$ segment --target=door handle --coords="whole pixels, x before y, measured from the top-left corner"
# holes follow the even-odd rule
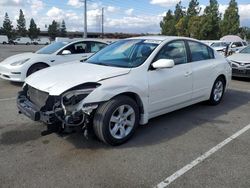
[[[186,72],[185,75],[185,77],[187,77],[191,75],[193,73],[191,72]]]

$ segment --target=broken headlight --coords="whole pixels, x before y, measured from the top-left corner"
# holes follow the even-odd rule
[[[62,97],[62,101],[65,106],[73,105],[73,106],[77,104],[89,95],[92,91],[96,89],[96,87],[92,88],[76,90],[73,90],[65,93]]]

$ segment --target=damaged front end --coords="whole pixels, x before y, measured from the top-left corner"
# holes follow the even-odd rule
[[[97,83],[87,83],[75,87],[68,90],[59,96],[50,96],[49,93],[36,89],[26,84],[21,92],[18,93],[17,101],[17,105],[19,112],[25,115],[31,119],[35,121],[39,121],[43,122],[48,125],[57,124],[61,124],[63,129],[67,129],[71,127],[82,126],[83,129],[89,121],[88,119],[93,111],[98,107],[98,103],[92,103],[90,104],[84,103],[84,99],[93,91],[101,85]]]

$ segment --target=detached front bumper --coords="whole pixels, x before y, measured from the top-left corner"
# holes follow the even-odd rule
[[[22,91],[18,93],[17,102],[17,107],[19,111],[19,113],[23,114],[29,118],[34,121],[39,121],[43,122],[47,124],[52,124],[56,122],[58,122],[58,120],[56,117],[54,112],[52,111],[43,112],[36,106],[28,99],[27,98]]]
[[[3,78],[1,79],[17,82],[22,82],[24,81],[24,77],[25,77],[21,72],[19,69],[15,68],[12,69],[6,65],[5,67],[5,65],[1,65],[1,62],[0,64],[0,78]]]

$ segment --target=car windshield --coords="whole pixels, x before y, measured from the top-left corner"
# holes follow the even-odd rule
[[[239,53],[249,53],[250,55],[250,46],[247,46],[247,47],[240,51]]]
[[[103,65],[108,66],[120,67],[129,68],[136,67],[144,63],[145,61],[159,44],[162,42],[158,40],[152,40],[132,39],[128,39],[126,40],[122,40],[111,44],[91,57],[86,61],[87,63]]]
[[[45,47],[41,49],[36,52],[38,54],[51,54],[57,51],[68,44],[70,43],[68,42],[55,42],[47,46],[45,46]]]

